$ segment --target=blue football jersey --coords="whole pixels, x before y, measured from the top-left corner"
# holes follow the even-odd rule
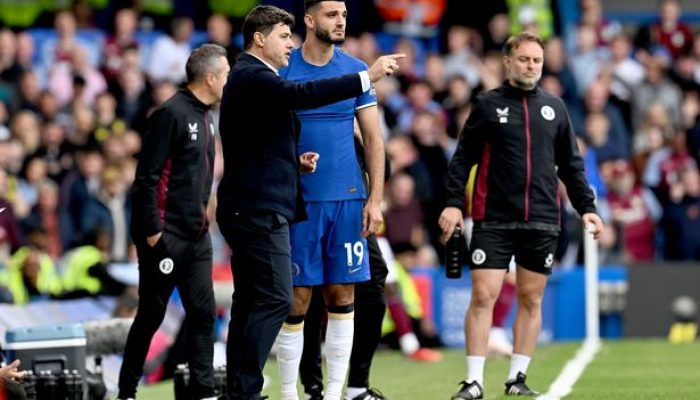
[[[296,111],[302,125],[298,148],[299,154],[309,151],[318,152],[320,156],[316,171],[302,176],[301,184],[305,201],[336,201],[366,198],[363,174],[357,160],[353,141],[354,119],[356,111],[365,107],[376,105],[376,96],[373,88],[360,96],[314,109]],[[360,72],[369,69],[365,63],[336,48],[332,59],[325,66],[316,66],[308,63],[303,58],[301,49],[295,49],[291,54],[288,67],[279,72],[281,76],[291,81],[306,81],[337,77],[344,74]]]

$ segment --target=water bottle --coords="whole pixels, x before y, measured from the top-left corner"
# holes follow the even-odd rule
[[[73,382],[73,378],[69,370],[65,369],[59,375],[57,379],[57,398],[63,400],[68,399],[72,399],[71,394]]]
[[[28,400],[36,400],[37,396],[36,388],[37,384],[37,378],[34,374],[32,370],[27,370],[25,374],[23,385]]]
[[[81,375],[78,370],[72,370],[72,379],[73,383],[71,389],[72,393],[71,394],[70,400],[82,400],[84,391],[84,379]]]
[[[461,255],[463,239],[462,230],[460,226],[456,226],[450,238],[446,244],[446,255],[445,259],[446,271],[446,277],[452,279],[459,279],[462,275],[462,259]]]
[[[174,384],[175,400],[187,400],[190,398],[189,387],[189,370],[186,364],[179,364],[175,370],[173,380],[174,380]]]
[[[58,400],[57,394],[58,390],[58,381],[57,377],[52,374],[51,371],[44,371],[42,393],[37,393],[37,398],[43,400]]]
[[[89,400],[104,400],[107,396],[107,389],[103,377],[102,356],[96,356],[94,361],[95,365],[93,374],[86,370],[85,383],[84,387],[87,392],[86,398]]]

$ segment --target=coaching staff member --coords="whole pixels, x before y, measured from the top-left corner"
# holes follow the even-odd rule
[[[307,153],[299,157],[296,150],[300,123],[292,110],[317,107],[360,95],[371,88],[371,83],[396,70],[398,55],[381,56],[369,70],[342,76],[338,78],[298,83],[286,81],[278,75],[278,69],[287,66],[292,47],[291,30],[295,20],[292,15],[274,6],[257,6],[247,15],[243,23],[244,51],[231,72],[222,101],[220,127],[224,158],[224,174],[218,190],[217,218],[221,230],[233,253],[231,260],[235,283],[227,347],[227,383],[230,399],[259,399],[263,384],[262,371],[272,345],[292,305],[292,272],[290,254],[289,224],[305,218],[302,195],[298,189],[301,170],[313,172],[318,154]]]
[[[206,210],[211,191],[214,154],[214,131],[208,112],[211,106],[220,101],[230,68],[226,58],[226,50],[218,45],[205,44],[192,52],[186,64],[187,87],[179,91],[152,114],[138,164],[132,192],[133,206],[131,232],[139,256],[139,302],[138,311],[128,336],[119,378],[119,399],[135,398],[136,389],[151,339],[163,320],[169,298],[174,288],[178,288],[187,314],[188,350],[191,399],[215,399],[215,389],[213,375],[213,327],[215,307],[211,274],[212,264],[212,252]]]
[[[461,136],[457,151],[450,164],[447,178],[448,202],[438,221],[445,238],[450,237],[455,227],[464,225],[461,208],[464,203],[464,189],[470,169],[478,163],[474,194],[472,199],[473,233],[470,245],[472,294],[465,321],[466,331],[468,376],[452,399],[479,399],[483,397],[483,371],[494,304],[499,295],[511,256],[515,255],[518,305],[513,331],[514,347],[509,375],[505,384],[505,393],[513,395],[535,395],[525,383],[526,371],[541,328],[541,301],[547,278],[551,272],[559,228],[558,177],[565,184],[571,202],[582,218],[585,225],[595,225],[594,236],[598,237],[602,231],[602,222],[595,212],[594,196],[585,178],[583,161],[578,151],[566,108],[561,99],[536,87],[542,73],[543,45],[539,37],[531,33],[523,33],[508,39],[503,59],[508,78],[503,87],[478,95]]]

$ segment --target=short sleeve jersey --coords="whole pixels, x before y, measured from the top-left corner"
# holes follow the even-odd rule
[[[357,97],[317,108],[296,111],[302,125],[298,147],[299,155],[310,150],[320,154],[316,172],[302,175],[301,184],[305,201],[336,201],[366,198],[363,174],[356,157],[353,138],[354,126],[354,117],[357,110],[376,105],[376,94],[373,88]],[[280,71],[281,76],[291,81],[299,82],[337,77],[341,75],[363,71],[368,69],[367,65],[360,60],[347,54],[336,47],[332,58],[326,65],[318,66],[306,62],[303,58],[301,49],[295,49],[291,54],[288,67]]]

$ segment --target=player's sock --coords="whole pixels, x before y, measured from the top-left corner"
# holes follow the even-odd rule
[[[399,339],[399,345],[404,355],[409,356],[419,349],[419,344],[415,334],[413,331],[411,321],[405,310],[400,298],[395,299],[388,299],[388,307],[390,315],[396,327],[396,333]]]
[[[516,379],[519,372],[525,375],[527,373],[527,369],[531,360],[531,357],[525,355],[513,353],[511,357],[510,370],[509,368],[508,380],[512,380]]]
[[[358,396],[366,392],[367,392],[368,388],[347,387],[346,390],[346,399],[353,399]]]
[[[476,381],[483,388],[483,381],[485,361],[486,358],[483,356],[466,356],[467,366],[468,373],[466,381],[470,383]]]
[[[303,338],[304,316],[291,316],[286,319],[278,335],[277,340],[278,349],[277,352],[277,357],[281,388],[281,399],[286,400],[298,400],[297,383],[299,368],[303,350]]]
[[[326,355],[328,370],[328,383],[325,395],[323,400],[340,400],[345,381],[352,349],[354,330],[354,304],[340,306],[328,306],[328,320],[326,336]]]
[[[516,288],[514,284],[508,281],[504,282],[500,293],[494,306],[492,326],[501,328],[504,326],[505,320],[515,299]]]
[[[420,344],[414,332],[409,332],[399,337],[399,345],[402,352],[405,356],[409,356],[413,354],[420,348]]]

